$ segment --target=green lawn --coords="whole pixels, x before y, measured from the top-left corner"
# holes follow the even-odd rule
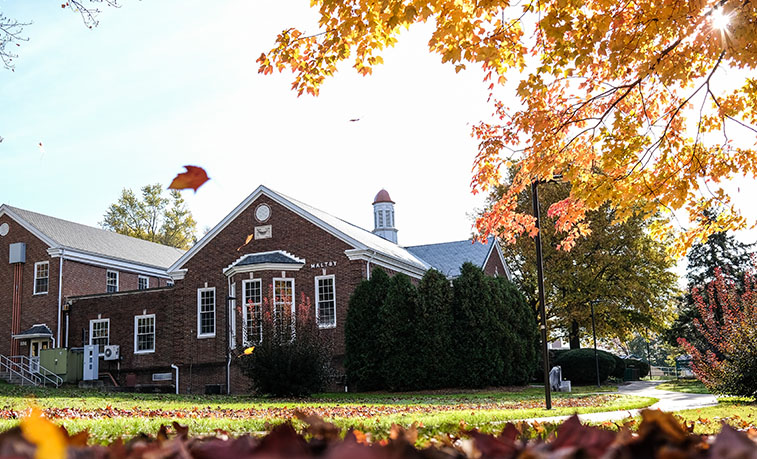
[[[723,421],[734,427],[740,429],[747,428],[751,426],[757,428],[757,402],[753,399],[734,397],[720,398],[717,406],[701,408],[676,412],[675,414],[687,422],[694,422],[694,432],[700,434],[719,434]]]
[[[704,385],[699,381],[695,379],[680,379],[678,380],[671,380],[658,385],[656,388],[662,390],[700,394],[708,394],[710,393]]]
[[[140,433],[155,433],[161,424],[169,424],[174,420],[189,427],[192,435],[214,433],[218,428],[235,435],[249,432],[261,432],[292,417],[295,409],[320,415],[345,428],[354,427],[378,438],[386,436],[392,423],[408,426],[415,422],[419,424],[420,438],[428,438],[443,432],[457,433],[462,423],[469,428],[475,427],[487,431],[500,431],[505,421],[524,418],[640,408],[654,403],[656,399],[597,393],[597,387],[578,388],[571,394],[553,393],[553,411],[543,410],[543,388],[535,387],[494,390],[418,393],[320,394],[306,399],[263,399],[246,396],[209,396],[106,393],[73,389],[34,389],[0,384],[0,430],[6,430],[19,422],[16,417],[32,403],[46,410],[46,415],[73,433],[88,429],[93,442],[107,442],[119,437],[130,437]],[[605,387],[603,392],[612,391],[614,387]]]

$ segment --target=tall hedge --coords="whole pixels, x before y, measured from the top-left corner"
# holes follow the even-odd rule
[[[419,347],[416,351],[420,358],[425,377],[423,387],[430,389],[449,387],[452,382],[451,364],[454,346],[453,333],[455,329],[452,314],[452,288],[448,279],[439,271],[432,269],[425,274],[418,287],[417,315],[415,319],[415,329],[418,336]]]
[[[507,324],[512,332],[508,334],[512,340],[503,344],[510,347],[509,357],[511,361],[510,377],[505,383],[509,385],[524,385],[528,383],[539,359],[539,334],[533,309],[529,306],[524,296],[513,283],[502,277],[492,278],[502,295],[504,309],[509,312],[509,316],[505,316]]]
[[[596,384],[597,380],[597,363],[593,349],[584,348],[571,350],[560,355],[553,364],[561,366],[563,379],[570,380],[573,385],[585,385]],[[600,381],[604,382],[613,371],[615,367],[615,360],[612,355],[606,352],[600,351],[597,354],[599,366],[599,371]]]
[[[421,342],[416,325],[418,313],[417,289],[406,274],[397,274],[391,278],[385,301],[380,309],[378,341],[380,345],[376,351],[381,357],[381,368],[383,379],[388,389],[393,390],[410,390],[423,387],[425,377],[422,358],[419,351],[426,344]]]
[[[378,349],[377,336],[380,330],[379,322],[380,310],[384,303],[389,286],[390,278],[382,268],[376,268],[372,271],[370,280],[365,280],[360,283],[353,293],[349,301],[345,327],[345,354],[344,366],[349,386],[358,390],[372,390],[384,388],[380,357],[376,354]]]

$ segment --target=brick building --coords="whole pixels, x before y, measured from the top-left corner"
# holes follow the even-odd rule
[[[77,295],[133,290],[164,286],[173,283],[166,270],[184,251],[63,220],[2,204],[0,208],[0,315],[9,319],[0,328],[0,354],[36,357],[41,349],[52,347],[65,347],[67,343],[64,308],[65,298]]]
[[[260,332],[244,303],[260,304],[264,297],[273,298],[278,307],[295,309],[302,293],[310,298],[315,308],[320,333],[330,334],[336,344],[335,355],[338,361],[344,353],[344,325],[349,297],[357,285],[369,276],[373,267],[379,266],[391,273],[404,273],[417,280],[432,266],[451,278],[457,277],[461,264],[469,260],[492,275],[510,275],[497,242],[492,239],[486,244],[465,241],[409,247],[398,246],[393,203],[386,190],[379,192],[374,200],[374,231],[367,231],[297,200],[260,186],[188,251],[175,257],[162,273],[174,280],[174,286],[115,292],[82,292],[64,296],[66,320],[69,324],[64,333],[70,347],[88,344],[120,345],[120,360],[100,362],[100,371],[108,373],[122,385],[173,384],[178,373],[180,392],[201,393],[209,389],[234,392],[245,392],[250,386],[234,364],[231,350],[257,342]]]

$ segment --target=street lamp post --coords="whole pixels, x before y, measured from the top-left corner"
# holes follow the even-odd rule
[[[532,194],[533,214],[535,218],[535,225],[537,229],[537,234],[535,238],[538,289],[541,338],[542,338],[543,366],[543,372],[545,388],[545,401],[547,410],[551,410],[551,397],[549,377],[549,358],[547,342],[547,333],[545,303],[544,286],[543,267],[540,224],[540,216],[538,198],[538,181],[534,181],[531,186]]]
[[[592,328],[594,349],[596,370],[597,384],[598,387],[601,387],[601,384],[599,370],[598,356],[596,336],[595,325],[594,301],[590,301],[591,309],[591,314]]]

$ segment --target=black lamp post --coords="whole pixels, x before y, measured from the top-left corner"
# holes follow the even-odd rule
[[[540,216],[538,198],[538,181],[534,181],[531,186],[532,194],[533,214],[535,218],[535,225],[537,229],[537,234],[535,239],[536,251],[537,278],[538,284],[539,312],[541,317],[540,326],[542,342],[543,360],[543,371],[545,387],[545,401],[547,410],[551,410],[551,397],[549,377],[549,358],[547,340],[547,333],[544,288],[543,267],[540,224]]]
[[[592,328],[594,349],[596,370],[597,384],[598,387],[601,387],[598,358],[597,344],[595,326],[594,301],[590,301],[591,310],[591,314]]]

